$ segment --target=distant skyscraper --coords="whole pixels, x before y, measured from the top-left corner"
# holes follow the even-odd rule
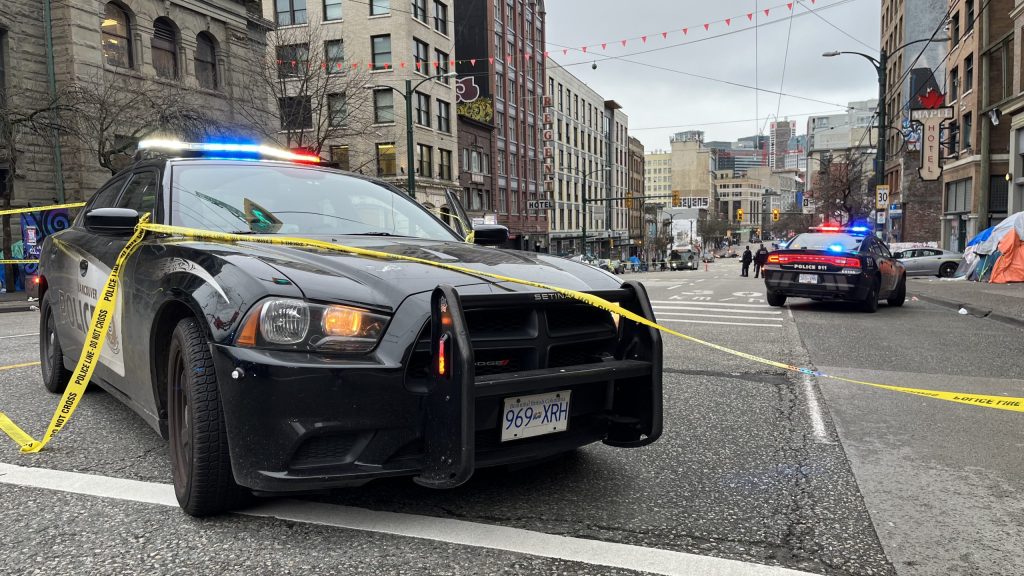
[[[785,159],[791,138],[796,134],[796,121],[782,120],[784,121],[772,122],[770,126],[769,145],[769,166],[774,169],[781,169],[785,167]]]

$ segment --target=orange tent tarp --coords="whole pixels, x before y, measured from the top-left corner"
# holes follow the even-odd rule
[[[993,268],[990,279],[990,283],[1001,283],[1024,282],[1024,243],[1012,227],[999,242],[998,248],[1001,253]]]

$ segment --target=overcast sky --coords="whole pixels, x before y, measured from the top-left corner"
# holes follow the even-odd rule
[[[643,142],[646,150],[667,149],[672,133],[692,129],[704,130],[706,140],[730,140],[754,134],[770,115],[797,121],[798,133],[805,133],[808,114],[840,113],[847,102],[877,97],[877,78],[874,68],[861,57],[849,55],[824,59],[821,54],[832,49],[865,52],[877,56],[880,34],[879,0],[801,0],[789,11],[784,0],[547,0],[547,39],[550,56],[606,98],[617,101],[629,117],[629,133]],[[679,71],[780,92],[813,100],[774,94],[680,74]],[[756,11],[758,17],[750,22],[745,14]],[[563,56],[563,47],[574,48]],[[721,20],[732,18],[729,27]],[[579,49],[590,45],[585,55]],[[646,44],[638,37],[648,35]],[[706,32],[703,23],[712,24]],[[771,9],[767,18],[762,10]]]

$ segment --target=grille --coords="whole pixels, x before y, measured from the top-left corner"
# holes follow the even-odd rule
[[[561,336],[579,335],[587,333],[614,335],[615,327],[611,314],[606,311],[586,305],[565,306],[553,307],[546,311],[546,315],[549,334],[556,337]]]
[[[342,434],[340,435],[329,435],[313,437],[305,441],[296,452],[292,459],[292,467],[299,467],[332,464],[340,464],[349,462],[352,458],[351,453],[359,438],[357,434]]]

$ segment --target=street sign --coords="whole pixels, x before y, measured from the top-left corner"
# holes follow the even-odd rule
[[[539,210],[554,209],[554,203],[550,200],[527,200],[527,208],[530,210]]]
[[[886,221],[886,215],[885,211],[881,211],[876,214],[876,222],[879,224],[884,224]]]
[[[876,185],[876,210],[884,210],[889,204],[889,185]]]

